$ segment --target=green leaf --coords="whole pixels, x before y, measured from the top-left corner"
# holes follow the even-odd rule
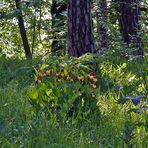
[[[46,64],[42,64],[40,68],[40,70],[42,70],[48,67],[48,65]]]
[[[28,95],[30,99],[37,100],[38,98],[38,90],[34,87],[30,87],[30,89],[28,91]]]
[[[47,96],[50,96],[52,92],[52,89],[46,91]]]

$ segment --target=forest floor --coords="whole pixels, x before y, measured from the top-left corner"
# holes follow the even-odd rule
[[[148,132],[147,91],[147,79],[148,73],[147,68],[148,62],[145,58],[142,63],[135,60],[129,61],[121,60],[115,61],[111,58],[108,60],[104,59],[100,64],[102,67],[102,78],[104,82],[102,87],[105,87],[104,91],[100,91],[100,88],[96,88],[97,96],[96,94],[98,109],[99,107],[100,112],[99,114],[95,113],[88,117],[80,120],[72,117],[68,120],[63,122],[58,122],[51,118],[50,120],[40,112],[36,113],[34,111],[34,107],[29,101],[27,92],[31,85],[35,85],[35,74],[34,67],[44,62],[38,59],[31,61],[6,58],[0,57],[0,147],[5,148],[15,148],[19,147],[38,148],[51,148],[49,147],[58,148],[74,148],[78,147],[83,148],[106,148],[127,147],[146,148],[148,145]],[[133,99],[127,99],[127,102],[120,104],[118,103],[122,94],[126,97],[134,96],[137,97],[142,95],[143,99],[135,105]],[[106,85],[112,81],[113,85],[106,90]],[[117,79],[119,83],[115,83]]]

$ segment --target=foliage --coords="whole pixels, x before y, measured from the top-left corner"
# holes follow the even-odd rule
[[[93,57],[85,55],[85,58],[75,59],[68,59],[64,57],[57,58],[52,56],[44,61],[40,61],[39,59],[32,61],[26,61],[18,59],[13,60],[0,58],[1,65],[0,68],[0,80],[2,83],[0,87],[0,144],[3,147],[70,147],[122,147],[122,146],[126,147],[130,146],[137,147],[147,147],[147,110],[143,110],[137,113],[136,111],[140,109],[141,107],[146,105],[147,98],[140,102],[140,104],[136,106],[131,102],[129,101],[122,105],[118,104],[118,100],[122,93],[117,91],[114,87],[119,79],[117,76],[118,69],[120,68],[124,70],[124,75],[120,79],[121,82],[127,78],[129,71],[137,75],[142,72],[146,67],[146,59],[143,63],[133,62],[136,64],[133,68],[133,63],[126,63],[126,68],[122,62],[126,62],[122,59],[118,61],[120,64],[115,64],[110,60],[108,67],[104,67],[110,58],[96,59],[99,64],[99,69],[97,73],[98,77],[97,88],[93,89],[90,85],[90,80],[85,84],[77,80],[77,74],[75,74],[76,68],[69,71],[73,73],[74,81],[82,87],[83,86],[89,85],[89,90],[95,91],[98,109],[100,113],[98,114],[95,110],[91,116],[84,117],[77,115],[77,118],[68,118],[63,122],[55,119],[55,112],[50,112],[53,114],[49,114],[41,105],[38,112],[35,112],[35,102],[32,106],[28,97],[28,90],[33,89],[42,91],[42,90],[46,85],[48,92],[50,87],[52,87],[54,92],[54,86],[59,85],[59,88],[65,88],[71,92],[74,96],[78,94],[72,92],[70,88],[65,86],[68,84],[79,93],[75,84],[64,79],[65,77],[60,78],[60,82],[55,80],[56,76],[53,72],[50,76],[42,77],[41,80],[42,84],[35,84],[34,79],[35,72],[34,71],[35,67],[39,73],[42,70],[47,72],[49,64],[52,70],[54,69],[54,65],[58,65],[54,72],[56,73],[66,66],[67,62],[71,63],[67,65],[75,65],[80,64],[79,67],[84,66],[83,70],[86,70],[84,74],[88,79],[88,73],[93,71],[89,67],[88,61]],[[22,72],[18,73],[18,66],[20,70],[24,67],[30,67],[30,71],[26,71],[26,69]],[[140,63],[141,72],[134,69]],[[60,95],[62,102],[62,95],[67,96],[64,94],[58,94],[55,89],[54,95]],[[109,83],[106,81],[112,81],[112,85],[101,85],[104,83]],[[65,100],[61,106],[64,106],[64,103],[69,107],[68,100]],[[8,78],[12,75],[12,71],[15,75],[12,80]],[[83,111],[77,110],[78,115]],[[127,83],[123,83],[123,89]],[[66,99],[72,98],[68,95]],[[6,73],[9,68],[9,75]],[[65,114],[67,110],[62,110]],[[25,76],[27,72],[29,76]],[[33,75],[31,79],[29,75]],[[29,83],[25,83],[28,79]],[[145,70],[143,75],[146,75]],[[142,92],[145,96],[145,91]],[[125,90],[123,94],[127,93]],[[138,80],[143,83],[139,78]],[[50,93],[50,99],[52,96]],[[49,117],[46,117],[48,113]]]
[[[97,52],[94,54],[86,54],[78,58],[68,57],[66,51],[66,18],[67,12],[62,12],[56,17],[51,15],[52,0],[21,1],[20,5],[22,10],[28,39],[33,55],[33,60],[25,60],[17,19],[20,10],[16,10],[14,1],[3,0],[0,5],[0,74],[0,147],[5,148],[23,147],[34,148],[62,147],[66,148],[73,147],[88,147],[92,148],[97,147],[101,148],[110,147],[125,147],[146,148],[148,144],[148,98],[147,94],[148,86],[148,71],[147,67],[148,63],[147,52],[148,47],[147,20],[146,16],[147,12],[147,3],[141,0],[141,32],[145,53],[143,59],[132,56],[132,49],[123,43],[119,29],[117,9],[118,5],[117,0],[107,1],[108,13],[108,18],[106,24],[104,24],[108,31],[109,45],[108,49],[100,49],[100,37],[97,31],[97,21],[96,14],[100,0],[94,0],[92,10],[94,26],[94,36]],[[54,33],[60,46],[56,45],[58,49],[58,54],[51,52]],[[67,0],[56,0],[60,5],[65,3]],[[53,25],[53,18],[57,22]]]
[[[132,61],[130,60],[127,62],[124,61],[124,62],[114,66],[112,64],[111,66],[109,62],[104,62],[102,66],[101,64],[101,68],[103,72],[102,74],[104,77],[107,76],[113,81],[115,87],[119,86],[123,88],[122,89],[121,91],[124,95],[128,95],[141,94],[146,95],[147,93],[147,73],[146,66],[142,67],[140,65],[142,64],[136,61],[138,60],[134,60]],[[144,66],[146,62],[147,64],[147,60],[145,58],[145,61],[143,62]],[[108,71],[105,70],[108,69]]]
[[[59,16],[55,18],[56,24],[52,27],[52,19],[51,12],[52,0],[39,0],[35,1],[22,1],[21,6],[23,13],[28,40],[33,53],[33,57],[39,56],[51,52],[52,41],[54,41],[53,34],[56,34],[56,40],[63,46],[60,46],[59,53],[61,55],[66,53],[66,33],[67,35],[66,26],[66,20],[67,12],[61,12]],[[1,36],[0,43],[0,47],[7,56],[24,57],[22,43],[18,26],[17,22],[17,18],[18,12],[15,8],[14,0],[10,2],[5,0],[1,3],[0,12],[0,20],[1,18],[0,24],[1,28],[0,35]],[[120,53],[122,51],[126,55],[131,53],[131,49],[127,48],[124,44],[121,38],[121,34],[119,30],[118,20],[117,15],[117,6],[118,4],[116,0],[112,1],[107,0],[108,8],[108,23],[104,24],[107,28],[109,37],[110,51],[111,53],[116,52]],[[147,2],[141,2],[141,7],[145,10],[141,12],[141,27],[142,39],[144,43],[145,52],[147,52],[147,21],[146,17],[147,7]],[[93,8],[92,13],[93,13],[94,31],[94,35],[97,51],[101,50],[99,44],[100,46],[100,37],[97,31],[97,21],[96,14],[98,7],[98,0],[94,0]],[[65,0],[59,0],[59,4],[65,3]]]
[[[84,116],[89,114],[90,116],[97,107],[96,102],[97,104],[96,96],[97,92],[96,88],[99,83],[99,78],[100,76],[98,71],[94,71],[94,69],[92,65],[96,63],[92,62],[93,56],[89,55],[84,55],[83,57],[79,58],[71,58],[67,60],[66,61],[63,57],[59,58],[55,57],[51,58],[50,56],[50,61],[47,61],[47,64],[43,64],[41,65],[39,70],[35,69],[36,73],[36,77],[35,80],[37,84],[36,86],[31,86],[31,87],[28,92],[29,97],[31,102],[35,107],[38,111],[42,108],[42,110],[46,110],[47,114],[57,114],[59,113],[65,120],[65,117],[70,116],[77,110],[80,112],[85,113],[81,115]],[[91,63],[91,65],[88,64]]]

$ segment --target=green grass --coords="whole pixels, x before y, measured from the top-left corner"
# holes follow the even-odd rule
[[[118,104],[117,101],[122,93],[125,94],[125,92],[120,93],[115,91],[114,87],[104,90],[97,88],[98,92],[97,97],[98,102],[98,106],[100,110],[100,114],[95,113],[88,117],[84,119],[80,118],[71,118],[64,122],[58,122],[53,119],[50,120],[40,112],[37,113],[33,112],[34,108],[30,103],[27,95],[27,91],[30,85],[34,83],[34,75],[35,75],[33,67],[38,65],[41,61],[36,60],[34,61],[29,61],[6,59],[1,58],[0,61],[1,65],[0,66],[0,147],[5,148],[15,148],[19,147],[36,148],[73,148],[77,147],[84,148],[116,148],[127,147],[146,148],[148,144],[148,134],[147,136],[148,128],[148,120],[146,111],[140,114],[128,111],[136,107],[130,102],[128,102],[123,105]],[[146,77],[147,73],[146,69],[147,61],[144,61],[144,63],[138,65],[138,63],[135,65],[131,63],[127,63],[123,77],[121,77],[120,84],[127,86],[127,83],[124,83],[126,77],[130,72],[138,77],[136,85],[133,81],[134,87],[139,88],[139,82],[143,84],[143,89],[139,91],[145,95],[146,95]],[[110,78],[114,84],[117,82],[113,80],[117,78],[117,72],[111,72],[116,70],[111,67],[117,67],[116,64],[110,64],[105,72],[105,66],[103,61],[101,64],[103,68],[104,76],[102,73],[104,83],[103,87],[105,87],[105,82],[106,84]],[[148,100],[146,98],[137,108],[143,105]],[[119,62],[118,65],[122,65]],[[139,77],[143,77],[140,80]],[[136,70],[137,67],[139,71]],[[110,63],[113,61],[109,61]]]

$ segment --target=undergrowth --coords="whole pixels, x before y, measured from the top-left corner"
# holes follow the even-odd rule
[[[16,59],[8,59],[0,57],[0,131],[0,146],[4,148],[19,147],[33,147],[37,148],[56,147],[87,147],[98,148],[113,147],[129,147],[146,148],[148,144],[147,140],[148,136],[147,99],[147,59],[145,58],[142,62],[135,59],[127,61],[123,59],[117,60],[115,64],[114,59],[106,58],[102,57],[98,58],[93,55],[85,55],[85,57],[68,59],[67,57],[54,57],[52,56],[44,60],[37,59],[33,61],[28,61]],[[139,103],[135,105],[132,99],[127,99],[125,97],[134,96],[136,97],[140,95],[144,97]],[[77,109],[72,110],[73,114],[71,116],[68,111],[74,107]],[[94,103],[91,107],[91,102],[94,98]],[[125,100],[122,102],[118,101],[125,98]]]

